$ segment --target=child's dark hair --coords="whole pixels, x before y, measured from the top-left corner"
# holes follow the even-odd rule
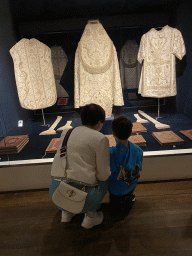
[[[88,104],[83,107],[80,114],[82,123],[84,125],[86,125],[95,126],[100,120],[103,124],[105,120],[105,110],[99,105],[91,103],[92,104]]]
[[[120,115],[118,116],[117,117],[113,119],[112,124],[112,130],[114,134],[118,139],[125,140],[129,138],[132,132],[132,128],[133,126],[130,120],[129,121],[125,115]]]

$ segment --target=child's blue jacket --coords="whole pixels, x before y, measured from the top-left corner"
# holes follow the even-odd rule
[[[126,146],[120,143],[116,143],[118,144],[114,147],[110,147],[110,162],[111,174],[109,178],[108,177],[109,187],[109,192],[115,195],[121,196],[129,193],[135,189],[137,182],[137,180],[132,177],[131,178],[132,183],[129,185],[124,181],[117,180],[118,175],[120,170],[120,165],[121,165],[126,169],[134,172],[136,164],[139,164],[140,168],[140,172],[142,168],[143,156],[143,152],[141,148],[135,144],[131,142],[129,142],[129,147]]]

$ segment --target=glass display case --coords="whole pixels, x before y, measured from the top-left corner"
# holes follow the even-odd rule
[[[137,58],[140,42],[142,36],[152,28],[148,26],[140,27],[130,28],[107,28],[106,31],[114,44],[118,57],[124,104],[123,106],[114,106],[112,118],[107,118],[101,131],[106,135],[112,134],[111,127],[112,120],[116,115],[125,114],[133,123],[137,121],[135,114],[138,115],[140,110],[149,116],[154,121],[148,120],[140,114],[140,118],[144,118],[146,122],[141,124],[146,128],[145,132],[138,132],[132,135],[141,135],[146,142],[146,146],[141,146],[144,152],[150,152],[168,150],[179,150],[192,148],[192,140],[179,131],[192,129],[192,120],[185,115],[177,111],[178,100],[177,96],[162,98],[142,97],[138,92],[140,78],[142,65],[138,63]],[[52,106],[44,109],[32,110],[22,110],[27,112],[25,119],[18,120],[11,124],[11,128],[7,129],[2,120],[7,117],[2,112],[1,133],[1,140],[8,136],[19,136],[24,135],[28,136],[28,141],[23,142],[23,147],[18,153],[4,154],[0,154],[1,162],[41,159],[49,159],[54,157],[54,151],[46,150],[53,139],[59,138],[63,129],[70,123],[70,126],[75,127],[81,125],[80,116],[80,109],[74,109],[74,66],[75,52],[82,35],[83,31],[80,30],[76,31],[65,31],[62,33],[51,33],[40,35],[32,35],[27,39],[35,38],[49,47],[61,47],[65,53],[67,59],[66,64],[59,78],[59,86],[66,92],[63,96],[59,94],[56,103]],[[165,131],[172,131],[184,142],[173,144],[161,144],[152,136],[154,132],[162,132]],[[176,73],[178,79],[182,76],[186,66],[186,60],[184,56],[183,60],[177,60]],[[169,128],[163,129],[157,129],[154,122],[158,122],[169,126]],[[54,133],[45,132],[54,126]],[[18,97],[16,90],[14,97]],[[21,109],[21,106],[16,107]]]
[[[76,127],[81,125],[80,116],[80,109],[74,108],[74,65],[75,53],[88,19],[80,17],[61,21],[34,21],[24,23],[12,24],[11,16],[9,12],[8,1],[4,0],[7,4],[0,11],[0,27],[2,38],[0,52],[1,56],[0,81],[0,141],[4,141],[9,136],[13,136],[18,142],[18,136],[24,136],[23,142],[12,148],[9,154],[3,147],[0,155],[1,181],[1,189],[6,190],[46,188],[50,185],[50,169],[62,130],[67,127]],[[191,102],[192,94],[191,81],[192,77],[191,68],[191,4],[178,3],[174,10],[158,12],[158,7],[155,12],[142,14],[138,13],[128,15],[124,13],[120,15],[101,17],[100,21],[111,39],[117,51],[124,104],[123,106],[113,106],[112,118],[107,118],[101,131],[104,135],[111,135],[111,123],[113,118],[120,114],[124,114],[134,123],[140,119],[146,120],[142,125],[145,131],[136,131],[133,135],[141,135],[145,141],[145,145],[141,145],[145,158],[141,180],[146,181],[185,178],[191,178],[192,140],[181,131],[192,130],[192,106]],[[62,56],[66,61],[62,71],[58,73],[55,79],[57,94],[56,102],[51,106],[41,109],[31,110],[23,108],[20,103],[15,78],[14,64],[9,51],[20,39],[30,39],[34,38],[50,48],[62,47]],[[142,36],[153,28],[160,30],[167,25],[176,28],[181,32],[186,46],[186,54],[182,60],[176,59],[176,78],[177,96],[159,98],[145,97],[138,93],[138,89],[142,66],[137,62],[136,57],[139,49]],[[167,132],[172,131],[180,141],[174,144],[160,142],[153,135],[158,132]],[[157,129],[157,122],[163,125],[167,128]],[[52,133],[47,132],[51,127]]]

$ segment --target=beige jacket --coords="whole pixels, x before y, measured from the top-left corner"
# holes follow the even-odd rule
[[[85,126],[81,126],[74,129],[71,134],[68,140],[67,145],[67,176],[68,178],[87,183],[92,184],[96,183],[98,181],[103,181],[107,180],[111,173],[110,168],[110,152],[108,139],[101,133]],[[61,135],[60,143],[62,143],[67,130],[64,130]]]

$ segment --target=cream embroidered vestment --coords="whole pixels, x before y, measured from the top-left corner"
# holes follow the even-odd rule
[[[101,24],[92,24],[88,23],[86,26],[76,51],[75,60],[75,108],[78,108],[87,104],[92,103],[98,104],[103,107],[106,112],[106,117],[110,117],[112,113],[112,105],[122,106],[124,103],[122,94],[122,90],[120,78],[119,67],[116,50],[111,40]]]
[[[176,84],[175,56],[181,60],[186,52],[183,38],[180,31],[167,25],[159,31],[153,28],[148,32],[142,36],[139,49],[138,60],[141,64],[144,60],[140,81],[138,93],[140,93],[144,97],[152,97],[157,98],[173,96],[177,95]]]
[[[10,53],[12,57],[14,64],[15,77],[16,81],[17,89],[20,103],[23,108],[33,110],[39,109],[43,109],[51,106],[55,104],[57,99],[57,95],[55,82],[52,63],[51,60],[51,51],[49,47],[39,41],[35,39],[27,39],[23,38],[10,49]]]

